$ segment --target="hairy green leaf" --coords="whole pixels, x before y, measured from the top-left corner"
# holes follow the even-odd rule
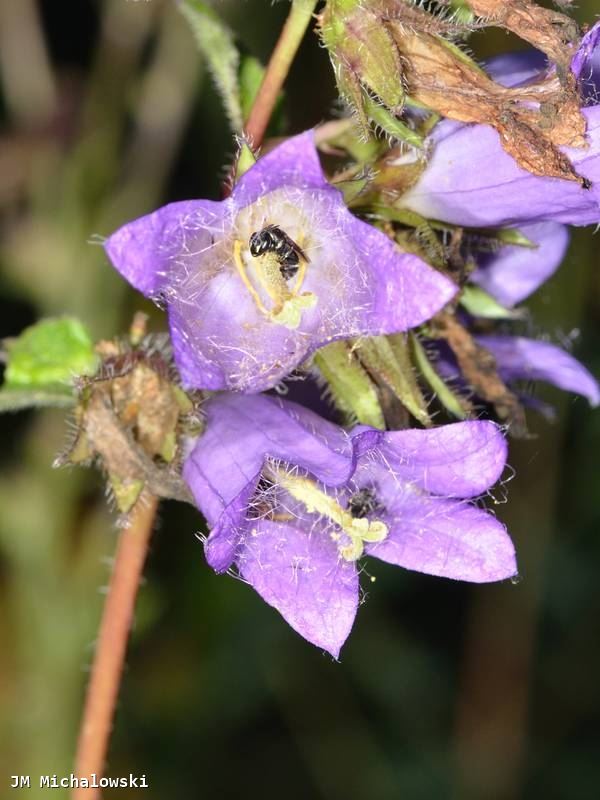
[[[27,390],[47,390],[53,396],[57,387],[62,387],[63,394],[75,375],[91,374],[96,370],[98,358],[94,350],[92,341],[85,327],[77,319],[65,318],[43,320],[24,330],[18,338],[3,341],[7,358],[4,389],[20,391]]]
[[[221,97],[232,128],[235,132],[242,132],[243,117],[238,76],[240,57],[234,42],[234,35],[211,7],[203,0],[184,0],[179,5],[180,10],[189,23],[200,51],[210,70]]]

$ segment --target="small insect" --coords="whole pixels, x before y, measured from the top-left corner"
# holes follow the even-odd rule
[[[368,488],[361,488],[354,493],[349,499],[347,507],[353,517],[360,519],[366,517],[368,513],[384,510],[373,489]]]
[[[254,258],[270,252],[276,254],[282,276],[286,281],[295,276],[299,269],[300,257],[308,263],[309,259],[300,247],[277,225],[269,225],[259,231],[252,233],[249,240],[250,253]]]

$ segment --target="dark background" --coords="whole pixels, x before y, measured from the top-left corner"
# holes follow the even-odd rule
[[[203,523],[195,511],[171,503],[162,506],[142,589],[110,754],[109,775],[147,774],[150,798],[353,798],[586,800],[598,797],[600,783],[599,490],[600,416],[579,399],[541,388],[538,393],[557,407],[556,423],[531,418],[537,437],[510,445],[516,478],[495,493],[498,513],[508,524],[517,546],[522,580],[516,585],[468,586],[372,563],[367,568],[376,577],[339,664],[303,641],[243,583],[211,573],[194,534]],[[0,336],[14,335],[40,316],[73,313],[89,324],[96,338],[124,330],[135,308],[151,308],[117,277],[92,239],[170,199],[218,197],[233,147],[221,107],[186,26],[171,3],[154,0],[0,1],[0,214]],[[44,411],[0,418],[0,684],[1,796],[9,796],[9,775],[69,774],[86,678],[117,533],[97,474],[50,468],[68,430],[62,413]],[[577,356],[600,375],[598,241],[587,231],[578,231],[561,271],[531,300],[536,330],[561,343],[572,342]],[[288,81],[284,109],[287,133],[295,133],[330,115],[336,101],[327,57],[312,34],[303,46]],[[247,51],[266,61],[289,5],[265,0],[214,0]],[[497,30],[471,40],[479,57],[521,45]],[[596,4],[584,1],[576,12],[579,20],[590,19]],[[137,797],[135,790],[115,790],[106,797]],[[153,311],[155,327],[165,325],[161,314]],[[32,788],[21,796],[47,795]]]

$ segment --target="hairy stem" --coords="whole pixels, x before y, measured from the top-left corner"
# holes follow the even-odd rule
[[[293,0],[291,9],[269,61],[264,78],[260,87],[246,124],[245,130],[252,146],[257,147],[261,143],[279,93],[286,78],[293,60],[306,31],[316,4],[317,0]]]
[[[158,502],[155,496],[146,494],[140,498],[132,514],[129,526],[122,531],[117,548],[114,568],[110,581],[100,627],[78,740],[74,774],[81,778],[88,778],[93,772],[99,777],[103,774],[121,678],[129,633],[131,628],[136,598],[155,518]],[[100,798],[100,790],[79,788],[73,791],[73,800]]]

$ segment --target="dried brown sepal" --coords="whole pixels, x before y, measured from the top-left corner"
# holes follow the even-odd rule
[[[137,441],[132,430],[125,426],[113,409],[108,388],[101,383],[94,387],[87,401],[82,425],[95,457],[100,460],[103,468],[113,480],[113,487],[120,485],[128,488],[139,483],[146,487],[156,496],[192,502],[189,491],[178,474],[167,466],[160,465],[151,457]],[[124,511],[130,511],[130,507],[118,509]],[[117,501],[120,493],[117,489]]]
[[[441,311],[429,324],[434,335],[446,341],[454,354],[462,374],[478,396],[495,407],[498,418],[510,426],[510,432],[515,436],[527,436],[527,430],[524,410],[516,395],[510,391],[498,374],[495,359],[491,353],[479,344],[453,314]]]
[[[578,26],[574,20],[560,12],[544,8],[533,2],[526,0],[468,0],[468,4],[474,13],[484,18],[487,24],[505,28],[543,52],[566,73],[573,53],[573,47],[577,40],[579,33]]]
[[[75,412],[77,431],[69,450],[57,460],[57,465],[97,461],[107,475],[118,509],[125,514],[131,509],[145,488],[156,496],[191,502],[191,497],[175,466],[183,434],[193,435],[199,431],[198,419],[194,416],[195,402],[175,384],[168,357],[152,338],[145,338],[138,347],[132,347],[130,343],[114,341],[100,342],[96,348],[103,361],[97,375],[81,382],[79,403]]]
[[[391,20],[387,23],[392,31],[405,65],[404,73],[408,94],[415,100],[445,117],[467,123],[489,124],[499,132],[504,149],[526,170],[536,175],[582,181],[568,159],[556,148],[560,145],[585,146],[585,121],[580,111],[577,89],[574,79],[568,77],[561,83],[554,75],[522,88],[505,88],[491,79],[455,46],[437,36],[409,30],[399,20]]]

